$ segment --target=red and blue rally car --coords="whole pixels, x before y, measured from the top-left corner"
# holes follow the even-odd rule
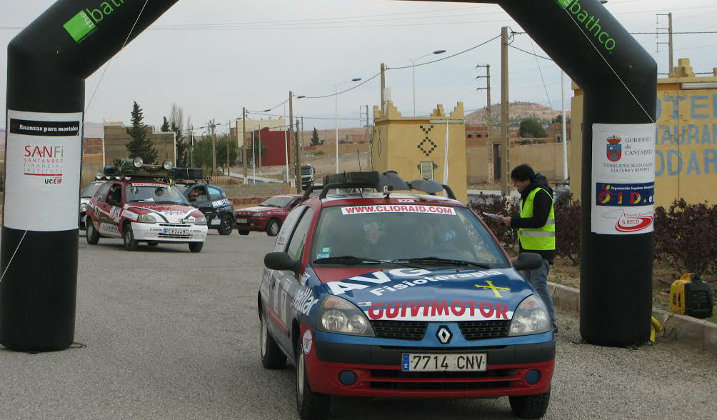
[[[401,185],[435,194],[434,181],[403,182],[393,173],[379,174],[375,172],[329,175],[318,197],[310,197],[311,188],[304,199],[288,216],[278,236],[273,253],[266,254],[264,272],[258,296],[262,365],[269,369],[284,368],[287,358],[296,368],[296,401],[301,419],[327,418],[330,395],[377,397],[491,397],[508,396],[512,410],[518,417],[540,417],[547,411],[554,365],[555,341],[550,318],[543,301],[515,270],[536,268],[541,263],[538,255],[525,253],[512,263],[488,228],[469,208],[454,199],[431,195],[396,192]],[[347,189],[354,191],[327,195],[329,189]],[[372,187],[378,192],[365,192]]]

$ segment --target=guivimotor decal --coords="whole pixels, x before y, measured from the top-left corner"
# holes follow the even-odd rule
[[[470,300],[466,301],[460,300],[418,300],[416,301],[401,301],[381,303],[373,303],[366,312],[369,320],[401,320],[440,321],[491,320],[508,320],[512,318],[512,314],[507,303],[499,302],[491,302]]]

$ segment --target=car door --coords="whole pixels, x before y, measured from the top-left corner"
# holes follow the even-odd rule
[[[219,208],[226,205],[225,198],[221,190],[214,186],[208,184],[207,189],[209,199],[209,203],[211,207],[211,210],[215,216],[210,223],[212,227],[216,227],[220,225],[221,221],[220,219],[222,215],[218,211]]]
[[[291,350],[290,334],[291,320],[293,315],[289,308],[291,300],[290,295],[292,284],[297,284],[296,274],[289,271],[282,271],[268,270],[266,304],[271,315],[269,325],[277,339],[278,344],[286,350]],[[313,215],[313,209],[306,206],[300,206],[293,210],[288,216],[278,235],[274,251],[279,252],[286,252],[296,260],[296,254],[301,252]]]
[[[100,226],[106,219],[105,215],[109,213],[109,207],[105,202],[110,188],[112,184],[111,182],[107,182],[101,186],[94,195],[92,200],[90,202],[90,206],[92,206],[92,210],[91,214],[97,230],[99,231]]]
[[[107,195],[106,199],[103,203],[102,210],[104,220],[99,229],[100,233],[108,236],[121,237],[120,229],[120,225],[123,202],[123,184],[114,182],[111,186]]]

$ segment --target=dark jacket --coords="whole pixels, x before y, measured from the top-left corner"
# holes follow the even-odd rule
[[[519,213],[512,216],[511,227],[518,229],[521,228],[538,228],[542,227],[546,224],[553,202],[553,192],[549,185],[546,177],[538,172],[535,178],[521,194],[521,199],[524,204],[529,194],[535,189],[539,187],[546,191],[539,191],[534,198],[533,218],[520,218]],[[540,254],[545,259],[551,262],[554,260],[555,251],[524,250],[521,245],[520,251],[533,252]]]

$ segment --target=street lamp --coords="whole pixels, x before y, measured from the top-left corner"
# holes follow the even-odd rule
[[[361,78],[353,78],[351,80],[334,85],[335,91],[335,143],[336,141],[335,147],[336,173],[339,174],[339,142],[338,119],[338,91],[339,87],[349,83],[361,81]]]
[[[419,57],[418,58],[410,59],[412,63],[412,80],[413,114],[414,118],[416,115],[416,111],[415,88],[415,65],[416,61],[431,55],[437,55],[442,54],[447,51],[442,49],[440,50],[436,50],[432,52]]]

